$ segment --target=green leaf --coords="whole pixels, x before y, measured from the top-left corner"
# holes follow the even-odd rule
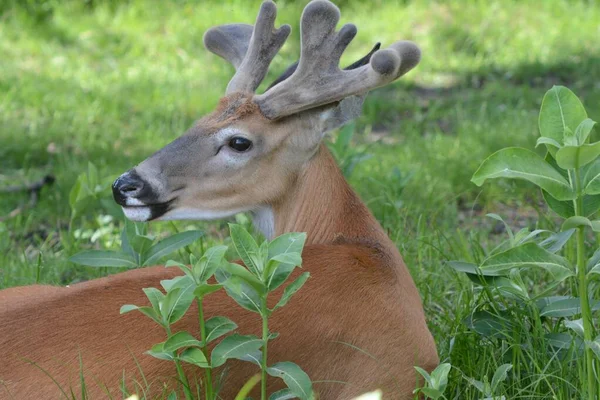
[[[259,248],[256,242],[253,238],[241,225],[235,224],[229,224],[231,238],[238,255],[249,270],[257,276],[259,276],[262,271],[262,265],[257,265],[256,261],[258,260],[259,252]]]
[[[203,236],[203,232],[195,230],[188,231],[177,233],[160,241],[148,249],[144,256],[144,266],[155,264],[164,257],[194,242]]]
[[[580,299],[578,298],[568,298],[564,299],[560,299],[550,302],[547,306],[543,307],[540,313],[541,316],[554,317],[569,317],[581,314]],[[592,312],[600,308],[600,301],[596,301],[591,304]]]
[[[555,253],[562,249],[567,242],[576,230],[571,229],[566,231],[555,233],[551,235],[539,243],[540,246],[544,248],[551,253]]]
[[[522,300],[529,300],[529,295],[527,290],[512,280],[502,276],[483,276],[467,275],[473,282],[490,288],[498,292],[502,295],[509,298],[516,298]]]
[[[594,253],[587,263],[586,270],[589,272],[600,265],[600,248],[598,248]]]
[[[189,333],[185,331],[181,331],[174,334],[170,336],[164,344],[163,349],[167,352],[174,352],[179,349],[185,347],[202,347],[203,343],[195,338]]]
[[[306,239],[306,233],[288,233],[278,237],[269,243],[269,260],[266,273],[267,277],[267,287],[268,291],[273,291],[286,281],[295,268],[301,264],[301,255]]]
[[[549,333],[544,336],[549,345],[556,349],[562,349],[567,350],[574,346],[577,348],[581,347],[582,342],[577,338],[575,338],[571,335],[567,333]]]
[[[577,228],[581,226],[585,226],[592,227],[592,225],[591,221],[587,218],[580,216],[574,216],[565,220],[562,225],[561,230],[562,231],[568,231],[568,230]]]
[[[511,269],[516,268],[540,267],[545,269],[550,272],[556,281],[561,281],[569,277],[574,275],[570,263],[564,258],[546,250],[534,243],[527,243],[494,255],[484,260],[480,268],[485,273],[498,276],[507,275]]]
[[[171,260],[168,260],[165,264],[166,269],[167,268],[172,267],[176,267],[182,271],[187,276],[192,279],[194,279],[193,275],[190,269],[187,265]]]
[[[436,400],[440,398],[443,394],[442,392],[436,389],[429,387],[425,387],[419,389],[420,392],[425,395],[429,398]]]
[[[417,366],[412,367],[423,377],[429,386],[433,386],[432,380],[430,375],[428,372],[421,368]]]
[[[478,311],[473,313],[464,320],[465,325],[470,329],[485,337],[491,337],[506,338],[510,336],[513,328],[513,324],[510,318],[503,315],[496,315],[486,311]]]
[[[572,190],[568,181],[556,170],[537,154],[528,150],[520,148],[507,148],[498,151],[487,158],[480,166],[471,179],[477,186],[481,186],[487,179],[502,178],[522,179],[533,183],[545,190],[558,200],[571,200],[576,197],[576,193]]]
[[[558,150],[556,154],[556,161],[559,166],[564,169],[575,169],[580,168],[594,161],[600,154],[600,141],[593,144],[586,144],[578,146],[565,146]]]
[[[269,400],[286,400],[295,399],[298,397],[288,388],[277,391],[269,396]]]
[[[448,261],[447,263],[450,267],[459,272],[463,272],[469,274],[467,275],[479,276],[481,275],[486,276],[486,273],[485,271],[481,271],[477,265],[472,263],[469,263],[461,261]],[[488,274],[487,276],[496,276],[498,275],[494,275]]]
[[[480,381],[470,377],[465,377],[466,380],[479,391],[483,394],[486,395],[486,389],[484,383]]]
[[[499,384],[507,379],[509,370],[512,369],[513,365],[511,364],[503,364],[497,368],[493,376],[491,383],[491,392],[494,393],[498,387]]]
[[[83,178],[81,174],[77,179],[75,183],[72,187],[69,194],[69,204],[73,214],[75,214],[77,201],[79,199],[82,188],[82,180]]]
[[[586,346],[587,347],[591,349],[598,359],[599,361],[600,359],[600,336],[599,336],[593,341],[587,341],[585,342]]]
[[[237,325],[232,321],[225,317],[219,316],[214,317],[206,321],[205,325],[206,335],[206,343],[210,343],[212,341],[225,334],[237,329]]]
[[[584,337],[584,332],[583,319],[579,319],[575,320],[564,320],[564,324],[566,328],[573,330],[578,336],[583,337]]]
[[[586,143],[587,139],[588,138],[596,123],[596,122],[588,118],[586,118],[578,125],[575,131],[575,135],[578,144],[582,144]]]
[[[294,266],[300,266],[302,263],[301,253],[284,253],[284,254],[280,254],[272,257],[269,261],[270,263],[273,262],[277,262],[286,264],[290,264]]]
[[[585,171],[583,174],[583,185],[582,183],[584,193],[591,195],[595,195],[600,194],[600,158],[592,163],[585,167]]]
[[[153,308],[145,306],[144,307],[140,307],[133,305],[123,305],[120,309],[120,314],[124,314],[136,310],[155,321],[158,325],[165,326],[161,317]]]
[[[284,283],[289,277],[292,273],[296,267],[292,264],[279,263],[275,261],[274,263],[269,265],[275,265],[275,266],[270,273],[268,278],[267,285],[268,291],[270,292],[276,289]]]
[[[194,295],[194,291],[196,287],[195,282],[190,278],[186,276],[181,276],[169,281],[171,284],[165,288],[167,290],[167,294],[161,306],[161,313],[163,313],[165,320],[172,324],[176,322],[183,317],[191,305],[195,297]],[[165,280],[161,282],[165,287]]]
[[[573,201],[560,201],[555,199],[546,192],[542,190],[542,192],[544,199],[550,208],[560,216],[564,218],[568,218],[575,215]],[[588,217],[596,213],[600,208],[600,195],[583,195],[583,215]]]
[[[262,282],[252,273],[242,266],[238,264],[234,263],[225,263],[221,266],[220,271],[226,273],[227,277],[232,276],[241,279],[241,281],[245,282],[259,293],[264,293],[264,286]],[[219,280],[220,284],[225,282],[222,282]]]
[[[224,338],[220,343],[216,345],[211,354],[211,366],[214,368],[218,367],[224,364],[227,360],[232,358],[236,359],[240,359],[248,354],[260,349],[263,343],[262,340],[255,336],[251,335],[244,335],[234,334]]]
[[[272,240],[269,244],[269,249],[268,256],[269,260],[276,256],[285,254],[294,253],[301,254],[303,250],[307,235],[304,233],[299,233],[293,232],[284,234]]]
[[[279,362],[267,368],[267,373],[272,376],[281,378],[292,392],[301,400],[308,400],[313,397],[312,384],[307,374],[297,365],[291,362]]]
[[[111,251],[91,250],[86,250],[72,256],[69,260],[74,263],[94,267],[122,267],[133,268],[138,267],[136,263],[129,255],[118,252]]]
[[[208,249],[203,255],[200,260],[199,264],[202,268],[196,278],[198,282],[204,282],[214,275],[217,269],[223,264],[224,260],[224,256],[229,247],[225,246],[216,246]]]
[[[172,361],[174,360],[174,357],[172,353],[168,353],[163,350],[164,342],[163,342],[153,345],[151,349],[145,353],[155,358],[163,360]]]
[[[250,311],[261,314],[262,312],[260,304],[260,296],[256,290],[238,277],[232,276],[223,283],[225,287],[227,294],[242,307]]]
[[[205,355],[199,348],[195,347],[191,347],[183,351],[178,357],[179,360],[195,365],[201,368],[211,368]]]
[[[435,368],[431,373],[431,377],[432,387],[439,390],[442,394],[444,392],[448,383],[448,375],[451,369],[451,364],[447,363],[442,363]]]
[[[279,301],[273,309],[274,310],[284,306],[288,303],[291,298],[304,284],[311,274],[308,272],[304,272],[284,289],[284,293]]]
[[[160,307],[159,305],[161,301],[163,301],[165,295],[159,290],[155,288],[144,288],[142,289],[151,303],[153,308],[157,313],[160,312]]]
[[[166,400],[178,400],[177,393],[174,391],[172,391],[168,396]]]
[[[202,284],[198,286],[197,286],[194,291],[194,296],[198,298],[202,298],[223,288],[223,285],[219,284]]]
[[[540,136],[536,142],[535,148],[542,144],[548,145],[558,148],[556,149],[560,149],[562,146],[560,143],[553,139],[548,137],[544,137],[542,136],[541,138]]]
[[[132,237],[128,237],[128,243],[134,252],[138,255],[144,255],[147,250],[153,245],[154,239],[146,236],[140,235],[135,235]],[[141,260],[141,261],[143,265],[143,260]]]
[[[539,116],[539,128],[541,136],[549,137],[559,142],[563,141],[563,137],[566,130],[574,132],[581,122],[587,118],[587,114],[582,104],[575,94],[565,87],[561,86],[554,86],[544,96]],[[557,150],[551,146],[547,146],[550,153],[554,156]]]

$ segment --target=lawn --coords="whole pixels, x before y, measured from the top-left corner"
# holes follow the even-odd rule
[[[593,1],[433,1],[339,0],[343,22],[356,22],[360,32],[342,59],[348,65],[380,41],[385,45],[400,39],[414,40],[424,50],[421,65],[397,83],[369,94],[363,117],[356,121],[351,146],[337,154],[352,185],[398,245],[420,291],[441,359],[454,365],[445,397],[459,399],[479,398],[479,393],[466,377],[482,380],[490,378],[508,354],[511,363],[522,366],[521,378],[507,380],[502,389],[507,398],[577,398],[577,371],[564,363],[523,351],[520,359],[508,350],[520,339],[483,338],[466,326],[464,320],[486,300],[468,279],[445,265],[448,260],[478,261],[487,250],[508,237],[502,224],[485,216],[486,212],[502,215],[512,228],[555,228],[556,217],[543,206],[540,191],[529,184],[497,181],[479,188],[469,181],[484,157],[506,146],[534,147],[537,136],[537,118],[543,95],[553,85],[567,85],[582,99],[592,119],[600,120],[600,5]],[[111,249],[118,247],[124,218],[110,200],[109,182],[182,133],[197,119],[214,108],[234,69],[202,47],[202,34],[209,26],[230,22],[252,23],[259,1],[110,1],[6,0],[0,3],[0,188],[32,183],[51,173],[56,179],[52,186],[43,187],[36,205],[15,210],[29,201],[29,193],[0,193],[0,288],[37,283],[64,285],[116,271],[76,266],[67,259],[84,248]],[[279,1],[278,21],[292,24],[293,34],[274,63],[263,87],[296,59],[299,50],[298,17],[306,1]],[[87,171],[91,162],[97,170],[99,183],[96,196],[74,217],[68,196],[79,175]],[[206,223],[151,223],[148,228],[155,236],[197,227],[207,233],[204,245],[226,241],[226,221]],[[532,292],[540,291],[547,277],[537,273],[528,279]],[[339,133],[333,133],[330,142],[340,144]],[[588,251],[593,252],[596,241],[590,240]],[[237,221],[247,223],[247,217],[239,215]]]

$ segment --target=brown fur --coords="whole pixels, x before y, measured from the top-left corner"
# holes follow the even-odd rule
[[[311,278],[284,309],[273,314],[270,326],[272,331],[281,333],[269,349],[269,363],[285,360],[297,362],[317,382],[313,386],[323,400],[345,400],[372,389],[383,388],[387,399],[409,399],[416,380],[413,366],[418,365],[430,370],[438,364],[435,346],[427,327],[418,293],[398,251],[371,214],[348,186],[328,151],[323,145],[297,177],[294,190],[274,204],[277,234],[292,231],[306,231],[309,239],[303,255],[303,270],[311,272]],[[59,398],[59,390],[49,377],[24,359],[33,361],[67,389],[79,390],[79,354],[82,359],[88,389],[93,399],[106,397],[103,386],[115,397],[120,397],[119,384],[124,372],[128,389],[135,390],[135,381],[145,388],[136,360],[151,386],[150,399],[163,392],[162,385],[175,386],[173,363],[154,359],[144,354],[153,344],[165,340],[164,331],[138,312],[119,316],[119,307],[124,304],[147,304],[142,288],[159,286],[159,281],[173,277],[177,270],[154,267],[119,274],[64,288],[44,286],[18,287],[0,291],[0,374],[4,387],[0,387],[0,398],[33,399]],[[205,300],[207,316],[224,315],[237,322],[241,334],[260,334],[259,317],[240,308],[221,291]],[[224,400],[232,399],[243,383],[258,370],[254,365],[236,361],[231,363],[221,395]],[[175,330],[197,331],[196,317],[192,309]],[[282,386],[278,380],[270,379],[270,391]],[[200,370],[194,370],[193,380],[200,379]]]

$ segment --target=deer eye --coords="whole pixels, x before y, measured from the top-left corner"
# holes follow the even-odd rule
[[[244,152],[248,150],[252,147],[252,142],[246,138],[237,136],[230,139],[228,144],[229,146],[230,147],[236,151],[240,152]]]

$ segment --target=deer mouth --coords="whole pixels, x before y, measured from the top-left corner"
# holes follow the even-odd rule
[[[137,221],[141,222],[154,220],[159,218],[172,209],[172,203],[177,199],[175,198],[163,203],[159,203],[145,204],[141,203],[135,204],[121,204],[121,206],[125,216],[132,221]]]

